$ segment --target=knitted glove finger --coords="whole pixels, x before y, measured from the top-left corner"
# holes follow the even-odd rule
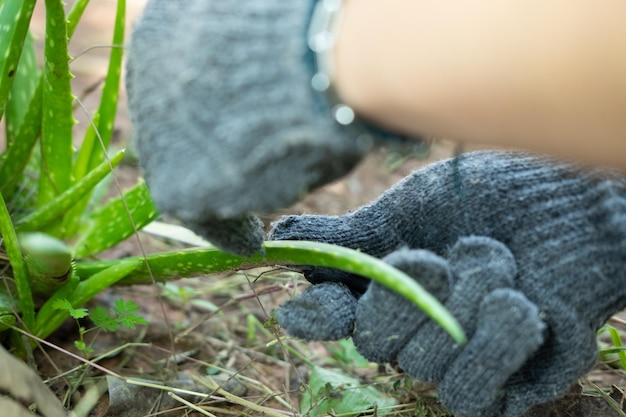
[[[203,218],[201,223],[189,222],[188,226],[200,235],[220,249],[224,251],[243,256],[250,256],[261,249],[265,235],[263,228],[263,223],[255,215],[242,215],[244,216],[233,218],[223,219],[210,216]]]
[[[129,47],[127,86],[129,102],[142,169],[158,210],[192,224],[204,224],[207,218],[241,219],[251,212],[267,212],[290,205],[311,189],[346,174],[370,147],[372,139],[354,135],[339,127],[319,96],[310,87],[313,66],[308,60],[305,35],[311,13],[311,2],[270,0],[250,0],[245,5],[229,0],[150,0],[141,19],[134,29]],[[250,253],[245,247],[240,253]]]
[[[612,314],[626,306],[626,278],[624,266],[626,262],[626,184],[616,176],[587,184],[585,192],[580,194],[579,213],[585,213],[584,219],[570,219],[559,240],[548,240],[534,260],[526,262],[533,266],[517,284],[517,288],[541,308],[547,328],[546,341],[532,358],[509,381],[503,415],[510,417],[519,415],[532,404],[548,401],[566,392],[577,379],[589,372],[597,361],[597,331]],[[561,251],[550,252],[546,249],[556,244],[560,245]]]
[[[447,407],[456,413],[469,417],[483,415],[502,415],[504,399],[504,395],[508,393],[504,388],[512,374],[518,371],[522,366],[537,350],[544,341],[545,325],[541,319],[539,309],[522,294],[511,289],[497,289],[486,296],[481,303],[478,314],[476,331],[449,367],[438,387],[439,398]]]
[[[594,328],[572,309],[556,303],[550,306],[546,306],[546,321],[548,326],[546,337],[546,341],[540,348],[508,382],[506,388],[506,393],[502,415],[506,417],[517,417],[527,409],[529,404],[539,403],[548,401],[567,391],[577,379],[591,370],[598,358],[597,347],[597,330]],[[558,314],[555,309],[559,310]]]
[[[450,252],[448,259],[455,278],[455,283],[445,307],[455,316],[470,340],[476,330],[479,307],[486,295],[499,288],[510,288],[517,271],[515,260],[506,246],[499,242],[485,237],[470,237],[460,239]],[[408,374],[422,381],[437,382],[442,380],[450,365],[462,349],[439,325],[431,321],[423,325],[400,352],[398,358],[400,365]]]
[[[306,340],[337,340],[351,335],[354,329],[355,314],[357,305],[357,301],[348,288],[342,284],[329,282],[309,287],[297,297],[288,301],[278,308],[275,314],[278,323],[291,335]]]
[[[379,363],[389,362],[395,359],[398,353],[419,328],[429,318],[425,313],[408,300],[389,289],[373,281],[365,293],[359,300],[356,312],[355,330],[353,336],[354,343],[360,353],[369,360]],[[429,251],[419,250],[400,249],[382,259],[417,280],[425,289],[441,301],[446,300],[451,284],[452,277],[447,261]]]

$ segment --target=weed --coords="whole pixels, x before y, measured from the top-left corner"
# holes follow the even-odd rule
[[[64,310],[77,322],[79,333],[79,340],[74,342],[75,346],[86,355],[93,353],[93,349],[89,347],[85,341],[84,336],[88,333],[94,330],[101,330],[107,332],[117,332],[121,327],[134,330],[136,325],[145,325],[149,323],[139,314],[138,304],[131,301],[126,301],[122,299],[115,301],[114,306],[108,310],[100,306],[94,307],[90,312],[85,308],[74,308],[69,300],[64,298],[54,300],[52,307],[58,310]],[[87,329],[80,324],[79,319],[82,319],[89,316],[94,325],[93,328]]]

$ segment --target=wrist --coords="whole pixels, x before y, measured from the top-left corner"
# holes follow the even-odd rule
[[[364,146],[369,146],[376,140],[393,145],[406,142],[407,138],[387,131],[357,118],[354,109],[338,94],[335,83],[336,79],[335,50],[343,17],[344,0],[314,0],[307,36],[308,56],[306,60],[310,65],[311,75],[311,86],[318,94],[314,95],[318,106],[324,113],[328,113],[335,122],[343,127],[346,132]]]

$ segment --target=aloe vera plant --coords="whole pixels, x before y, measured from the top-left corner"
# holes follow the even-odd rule
[[[0,2],[0,55],[5,59],[0,59],[0,117],[4,117],[7,146],[0,160],[0,231],[3,245],[0,261],[7,264],[5,285],[0,285],[0,332],[18,325],[40,338],[48,337],[68,316],[68,311],[54,308],[55,300],[67,299],[73,308],[79,308],[100,292],[113,285],[126,285],[176,279],[201,273],[221,272],[266,265],[287,264],[305,264],[331,267],[367,276],[391,288],[412,300],[446,328],[457,341],[464,341],[463,332],[452,316],[412,279],[379,260],[359,252],[335,246],[309,242],[266,242],[264,254],[246,258],[229,255],[214,249],[200,248],[106,261],[97,260],[98,254],[124,240],[158,217],[146,186],[141,180],[133,187],[116,198],[103,203],[94,191],[123,160],[124,150],[113,151],[110,147],[118,102],[124,38],[125,0],[118,0],[108,68],[98,109],[91,116],[92,123],[88,128],[77,151],[73,149],[72,127],[75,98],[70,86],[71,72],[67,46],[89,1],[77,0],[69,12],[64,11],[62,0],[46,0],[46,31],[42,67],[38,68],[34,44],[28,30],[35,0]]]

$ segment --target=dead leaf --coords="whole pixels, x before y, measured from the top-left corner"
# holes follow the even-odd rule
[[[43,417],[66,417],[66,413],[60,401],[35,372],[0,346],[0,365],[3,369],[0,373],[0,409],[4,415],[15,417],[32,417],[36,415]]]

